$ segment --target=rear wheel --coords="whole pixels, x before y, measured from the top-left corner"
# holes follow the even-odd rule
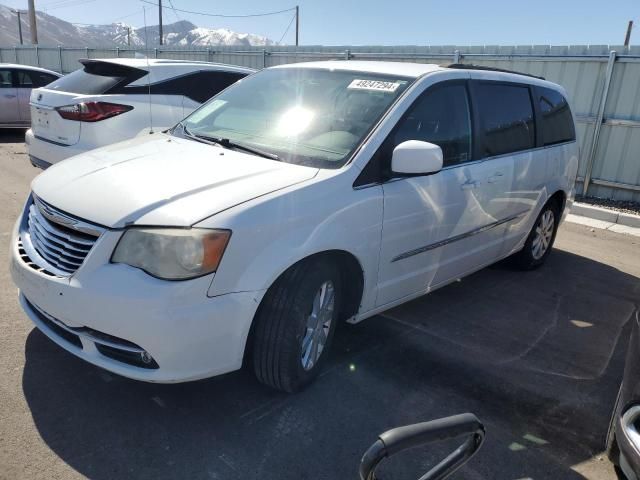
[[[527,270],[536,268],[543,264],[550,253],[554,242],[560,217],[560,213],[556,203],[552,201],[545,205],[539,215],[528,237],[522,250],[515,255],[514,259],[518,267]]]
[[[310,383],[319,373],[326,358],[338,320],[339,308],[341,297],[341,279],[339,271],[332,263],[324,261],[310,261],[297,264],[284,273],[268,291],[260,307],[256,320],[252,354],[254,371],[258,379],[263,383],[277,389],[292,392],[300,390]]]

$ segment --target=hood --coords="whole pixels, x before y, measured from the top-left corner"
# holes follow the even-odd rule
[[[318,169],[279,162],[186,139],[182,139],[163,134],[157,134],[152,137],[144,136],[88,152],[63,161],[51,167],[34,179],[32,189],[35,194],[53,206],[76,217],[108,227],[117,228],[131,224],[165,226],[190,226],[211,215],[252,199],[312,178],[317,174]]]

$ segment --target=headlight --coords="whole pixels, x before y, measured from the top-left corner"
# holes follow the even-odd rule
[[[111,261],[115,263],[123,263],[139,268],[152,275],[163,279],[176,280],[193,278],[216,271],[231,235],[230,230],[190,229],[141,228],[131,228],[125,232],[115,249]]]

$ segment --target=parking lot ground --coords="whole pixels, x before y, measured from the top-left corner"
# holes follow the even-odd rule
[[[476,457],[455,475],[454,479],[614,479],[613,469],[602,453],[611,410],[622,373],[629,321],[640,300],[640,238],[564,223],[559,232],[555,249],[544,267],[524,274],[500,263],[424,297],[353,326],[343,326],[338,332],[328,367],[316,383],[300,394],[286,395],[262,387],[245,371],[188,384],[158,385],[134,382],[105,372],[66,353],[33,328],[18,306],[16,289],[10,281],[6,260],[0,263],[0,479],[133,478],[180,479],[356,479],[360,456],[379,434],[391,427],[469,411],[474,412],[487,426],[486,442]],[[19,133],[0,132],[0,251],[8,252],[11,227],[28,193],[30,181],[38,172],[29,165]],[[445,444],[401,454],[384,465],[380,472],[385,480],[416,478],[456,444]]]

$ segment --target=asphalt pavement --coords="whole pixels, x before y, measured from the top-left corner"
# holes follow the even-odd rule
[[[534,272],[518,272],[502,262],[438,291],[353,326],[339,328],[328,368],[311,388],[292,396],[263,388],[247,370],[189,384],[157,385],[126,380],[83,362],[54,344],[32,326],[18,305],[16,289],[9,278],[7,256],[0,264],[0,479],[144,478],[163,479],[356,479],[360,456],[380,433],[392,427],[472,411],[487,425],[486,445],[453,479],[615,479],[610,463],[602,455],[609,418],[621,377],[630,318],[640,302],[640,238],[564,223],[547,264]],[[0,252],[8,253],[11,228],[29,191],[29,182],[39,172],[29,164],[22,141],[24,132],[0,132]],[[415,479],[457,444],[448,443],[403,453],[382,466],[381,479]]]

